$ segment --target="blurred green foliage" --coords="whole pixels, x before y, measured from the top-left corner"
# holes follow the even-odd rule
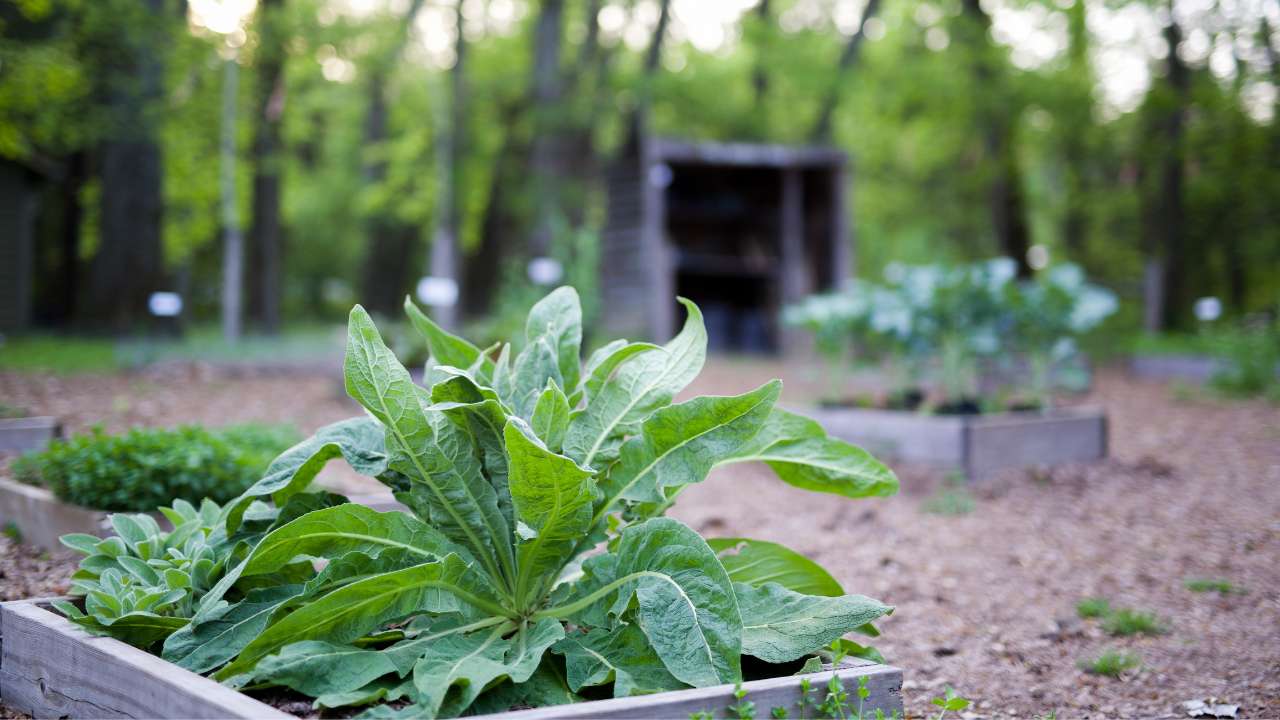
[[[565,0],[559,56],[565,87],[554,120],[573,131],[561,151],[575,160],[596,150],[605,161],[623,144],[628,115],[647,92],[654,132],[704,139],[808,143],[826,93],[838,93],[831,138],[853,158],[851,229],[858,238],[859,272],[873,277],[891,262],[970,260],[999,253],[988,201],[991,184],[1005,169],[984,143],[983,127],[997,116],[1009,125],[1017,181],[1032,242],[1046,247],[1054,260],[1070,260],[1127,300],[1122,318],[1135,325],[1153,198],[1160,192],[1159,162],[1180,151],[1185,174],[1186,242],[1180,257],[1189,274],[1177,303],[1202,295],[1223,296],[1232,315],[1273,307],[1280,282],[1280,162],[1280,132],[1274,119],[1277,41],[1259,16],[1227,16],[1212,9],[1182,13],[1185,35],[1208,32],[1214,47],[1271,45],[1273,53],[1238,53],[1229,72],[1193,57],[1184,148],[1172,150],[1156,130],[1173,103],[1155,49],[1146,58],[1155,75],[1147,93],[1120,104],[1102,97],[1098,61],[1109,52],[1089,30],[1115,11],[1097,4],[1033,2],[1009,5],[1052,31],[1061,46],[1048,58],[1030,62],[974,24],[960,0],[885,0],[849,72],[835,72],[851,27],[837,3],[774,2],[771,22],[748,12],[728,26],[719,49],[699,49],[676,16],[650,87],[643,84],[645,39],[655,20],[653,4]],[[417,230],[404,264],[425,275],[432,228],[440,215],[440,125],[452,59],[448,47],[425,31],[453,11],[426,5],[431,16],[387,73],[377,72],[404,22],[404,3],[374,3],[361,13],[331,0],[287,0],[280,15],[285,77],[282,94],[282,211],[286,242],[285,310],[288,318],[336,317],[359,296],[371,218],[390,218]],[[234,52],[242,66],[237,135],[240,216],[249,217],[258,56],[263,52],[257,17],[227,38],[201,28],[177,12],[153,20],[164,24],[165,95],[157,113],[164,160],[164,260],[197,319],[217,313],[220,270],[217,159],[223,57]],[[465,137],[459,169],[459,242],[469,261],[505,278],[488,335],[502,336],[502,307],[524,306],[523,248],[531,228],[534,185],[531,176],[533,31],[542,5],[524,2],[502,17],[478,3],[467,26]],[[98,100],[114,81],[97,72],[120,39],[139,33],[136,0],[20,0],[0,14],[0,157],[49,170],[71,153],[90,150],[113,129]],[[597,245],[604,212],[602,174],[588,172],[564,190],[567,236]],[[97,182],[91,178],[80,190],[81,260],[95,254]],[[366,111],[376,90],[388,99],[387,140],[366,142]],[[588,33],[594,7],[623,18],[623,29]],[[594,277],[595,250],[567,253],[570,269]],[[584,44],[594,35],[601,47],[588,66],[578,66]],[[378,158],[387,162],[384,176],[371,177],[365,168]],[[48,241],[40,265],[47,268],[60,247]],[[481,253],[482,243],[496,236],[500,257]],[[1149,3],[1120,2],[1151,14]]]
[[[262,476],[272,459],[299,439],[296,429],[288,426],[249,424],[210,430],[195,425],[168,429],[135,428],[115,436],[96,428],[91,433],[52,443],[45,451],[24,455],[14,462],[12,470],[19,481],[49,488],[60,500],[99,510],[148,512],[179,499],[195,503],[207,497],[221,503],[235,497]]]

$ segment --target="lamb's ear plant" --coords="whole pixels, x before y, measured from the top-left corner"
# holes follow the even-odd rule
[[[386,484],[410,512],[379,512],[348,502],[314,509],[271,527],[200,596],[189,621],[164,641],[164,657],[238,687],[286,686],[315,698],[317,707],[372,704],[371,717],[392,714],[388,701],[408,703],[399,713],[420,717],[453,716],[469,710],[571,702],[586,696],[626,695],[739,682],[743,654],[780,664],[808,657],[855,630],[874,635],[872,623],[893,608],[861,595],[847,594],[824,569],[782,546],[739,538],[710,543],[678,521],[662,516],[683,488],[703,480],[713,468],[732,463],[762,461],[790,486],[853,498],[890,495],[898,488],[893,473],[861,449],[828,437],[817,423],[774,407],[781,387],[777,380],[740,395],[671,402],[703,366],[707,340],[698,307],[682,299],[689,316],[680,334],[663,346],[614,340],[580,362],[581,310],[573,289],[561,287],[531,308],[520,351],[508,344],[486,351],[444,331],[406,301],[411,322],[425,335],[432,356],[420,385],[397,360],[362,307],[351,311],[345,369],[346,389],[369,415],[331,425],[276,459],[263,479],[222,511],[223,533],[232,538],[251,531],[267,500],[284,509],[307,502],[309,482],[335,456]]]

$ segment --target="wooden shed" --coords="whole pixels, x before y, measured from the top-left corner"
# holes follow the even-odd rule
[[[686,296],[702,307],[712,350],[773,353],[792,344],[778,322],[781,307],[810,293],[837,289],[851,273],[852,244],[845,212],[846,155],[833,148],[683,141],[649,136],[624,153],[609,171],[607,214],[602,253],[601,282],[605,324],[610,334],[665,342],[678,329],[684,313],[673,297]]]

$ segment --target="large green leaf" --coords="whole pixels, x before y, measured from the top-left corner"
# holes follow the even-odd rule
[[[290,498],[303,491],[330,460],[340,456],[356,471],[367,476],[376,477],[388,469],[383,426],[370,417],[357,417],[331,424],[321,428],[311,437],[285,451],[270,464],[263,478],[250,487],[228,506],[227,531],[232,534],[239,526],[245,511],[253,500],[270,496],[277,506],[283,507]]]
[[[739,681],[742,623],[731,581],[712,550],[696,532],[674,519],[656,518],[624,530],[617,551],[617,582],[624,582],[613,604],[614,611],[619,612],[629,604],[633,594],[637,603],[636,617],[642,630],[670,673],[684,683],[699,687]]]
[[[389,622],[407,617],[437,602],[436,595],[443,592],[498,616],[505,612],[492,597],[469,565],[454,554],[443,559],[369,577],[339,588],[290,612],[272,624],[242,651],[235,661],[218,673],[219,680],[234,677],[251,669],[259,659],[289,644],[306,640],[324,640],[340,644],[349,643]]]
[[[538,667],[545,651],[564,636],[563,627],[558,621],[547,619],[530,626],[523,626],[511,637],[503,638],[503,627],[441,638],[429,646],[414,668],[413,675],[418,694],[418,707],[423,717],[456,716],[466,710],[483,690],[505,679],[518,683],[527,680]]]
[[[530,425],[534,433],[550,451],[559,453],[562,448],[565,434],[570,420],[571,410],[569,402],[564,393],[554,382],[548,381],[547,386],[539,397],[530,420]]]
[[[262,632],[274,614],[288,601],[303,594],[304,588],[298,585],[282,585],[253,590],[235,605],[224,605],[218,613],[203,621],[193,621],[177,631],[165,641],[162,657],[192,672],[205,673],[229,661]]]
[[[520,598],[527,598],[529,592],[544,590],[571,557],[578,541],[587,531],[591,522],[594,485],[591,472],[580,467],[571,459],[551,452],[535,436],[525,423],[514,418],[506,425],[504,433],[510,464],[510,489],[518,522],[534,534],[521,540],[517,548],[519,572],[517,590]]]
[[[718,457],[729,454],[757,433],[781,391],[781,381],[774,380],[753,391],[737,396],[705,396],[661,409],[644,421],[640,434],[628,440],[622,448],[619,462],[613,467],[603,488],[606,498],[598,514],[608,511],[619,498],[639,502],[662,502],[665,498],[664,490],[703,481]]]
[[[673,397],[697,376],[705,361],[707,339],[701,313],[694,303],[680,298],[689,313],[682,331],[659,351],[644,352],[628,357],[604,383],[599,392],[571,423],[565,439],[565,454],[586,466],[600,467],[613,458],[623,438],[634,431],[642,421],[657,409],[670,403]]]
[[[844,591],[839,582],[818,564],[804,556],[777,543],[743,538],[711,538],[706,541],[717,555],[733,582],[757,586],[770,582],[775,582],[792,591],[808,595],[833,596],[843,595]]]
[[[543,661],[528,679],[518,684],[507,680],[487,690],[475,700],[469,709],[467,714],[484,715],[506,712],[515,707],[530,707],[539,708],[582,701],[582,698],[569,689],[563,673],[552,656],[544,655]]]
[[[359,552],[374,556],[385,550],[398,549],[418,556],[418,563],[440,558],[459,549],[453,542],[420,520],[400,511],[379,512],[359,504],[345,504],[308,513],[266,535],[249,556],[240,574],[244,577],[272,572],[300,555],[333,558],[349,552]]]
[[[467,368],[478,363],[480,378],[482,382],[488,379],[492,374],[493,364],[480,349],[464,339],[447,332],[428,317],[406,296],[404,307],[412,325],[419,331],[426,340],[430,354],[436,364],[463,368]]]
[[[288,687],[312,697],[329,695],[331,701],[334,696],[355,692],[377,679],[396,672],[396,667],[384,653],[347,644],[337,644],[324,641],[308,640],[284,646],[279,652],[262,658],[252,672],[252,681],[257,683],[265,682]]]
[[[431,387],[432,408],[450,417],[459,429],[470,434],[472,444],[479,448],[485,478],[494,489],[500,511],[510,528],[515,526],[508,487],[508,470],[503,431],[509,413],[492,389],[478,385],[467,375],[456,375]]]
[[[571,398],[571,405],[576,407],[578,399],[584,399],[589,403],[598,393],[604,384],[624,361],[639,353],[663,349],[657,345],[642,342],[630,343],[622,338],[611,342],[593,352],[583,369],[581,384]]]
[[[899,487],[897,476],[887,467],[861,448],[829,436],[817,421],[775,408],[755,438],[741,446],[731,456],[718,459],[717,466],[738,462],[761,461],[767,463],[785,483],[807,490],[836,494],[851,498],[894,495]]]
[[[472,436],[439,411],[428,411],[408,373],[383,342],[368,314],[358,305],[350,313],[348,348],[344,364],[347,391],[386,427],[387,448],[391,457],[390,468],[406,475],[424,490],[421,496],[430,509],[429,522],[449,538],[470,548],[492,577],[512,579],[514,568],[510,528],[499,507],[495,490],[484,477]]]
[[[576,692],[586,687],[612,683],[614,698],[680,689],[688,687],[668,672],[641,629],[634,625],[624,625],[611,630],[595,629],[585,633],[572,633],[554,646],[553,650],[565,657],[568,687]]]
[[[742,652],[772,663],[780,663],[798,659],[821,649],[846,633],[892,612],[893,608],[870,598],[858,595],[843,595],[834,597],[805,595],[791,591],[776,583],[766,583],[758,587],[740,583],[734,583],[742,618]]]
[[[531,308],[526,321],[526,342],[531,346],[544,339],[550,347],[554,349],[559,378],[557,383],[563,388],[574,388],[578,386],[580,369],[580,350],[582,335],[582,314],[579,296],[573,287],[563,286],[553,291],[539,301]],[[545,377],[539,386],[545,386]]]

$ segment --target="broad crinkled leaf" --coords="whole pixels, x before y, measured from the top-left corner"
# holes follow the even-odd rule
[[[568,688],[562,672],[551,657],[544,655],[543,661],[535,672],[526,680],[518,684],[507,680],[486,691],[475,700],[469,709],[469,714],[482,715],[506,712],[514,707],[545,707],[582,701],[583,699]]]
[[[619,339],[611,342],[592,353],[583,369],[581,385],[571,399],[571,405],[576,407],[578,399],[584,399],[589,403],[618,367],[625,361],[639,353],[663,349],[651,343],[640,342],[630,343],[625,340]]]
[[[893,608],[870,598],[858,595],[843,595],[834,597],[805,595],[791,591],[776,583],[766,583],[758,587],[734,582],[742,619],[742,652],[772,663],[780,663],[798,659],[821,649],[846,633],[892,612]]]
[[[425,717],[455,716],[465,711],[484,689],[501,680],[508,679],[518,683],[528,679],[538,667],[544,652],[564,636],[563,626],[557,620],[547,619],[530,626],[521,628],[511,637],[503,638],[502,627],[443,638],[429,646],[414,668],[413,677],[418,693],[418,706]]]
[[[544,590],[572,555],[578,541],[587,531],[591,520],[594,489],[593,475],[569,458],[550,452],[521,420],[512,418],[506,426],[504,433],[510,464],[510,488],[517,520],[536,534],[521,541],[516,550],[519,569],[517,590],[522,593]]]
[[[478,447],[485,477],[494,490],[500,511],[509,527],[515,526],[508,488],[508,471],[503,432],[508,414],[493,390],[476,385],[470,377],[455,376],[433,386],[430,391],[433,409],[442,412],[453,420],[456,427],[471,434],[473,444]]]
[[[406,475],[425,491],[420,495],[430,508],[429,522],[449,538],[469,548],[495,579],[508,575],[514,564],[511,543],[511,530],[498,505],[497,493],[484,476],[473,437],[440,411],[428,411],[408,373],[382,341],[369,316],[359,305],[351,311],[348,346],[344,363],[347,392],[384,425],[391,468]]]
[[[440,558],[460,548],[433,528],[412,516],[400,511],[380,512],[359,504],[345,504],[308,513],[266,535],[249,556],[240,574],[245,577],[274,571],[297,556],[335,557],[348,552],[359,552],[374,556],[385,550],[400,549],[419,556],[419,563]]]
[[[618,498],[639,502],[660,502],[665,499],[664,490],[703,481],[717,459],[731,453],[758,432],[779,394],[782,384],[775,380],[753,391],[737,396],[705,396],[658,410],[643,423],[640,434],[627,441],[622,448],[619,462],[613,467],[603,488],[606,495],[605,510]]]
[[[813,420],[775,407],[760,432],[750,441],[741,446],[729,457],[719,458],[717,466],[738,462],[761,461],[769,465],[784,482],[802,489],[835,494],[851,498],[894,495],[899,486],[897,477],[891,470],[863,449],[843,441],[829,437],[820,424]]]
[[[614,698],[687,688],[667,670],[640,628],[634,625],[624,625],[613,630],[594,629],[586,633],[573,633],[555,645],[553,651],[565,657],[568,687],[575,692],[587,687],[613,683]]]
[[[571,411],[569,402],[565,395],[555,383],[550,381],[538,399],[529,423],[535,435],[553,452],[559,453],[563,447],[564,436],[569,424]]]
[[[636,616],[640,627],[669,672],[684,683],[698,687],[737,682],[741,679],[740,664],[742,623],[731,580],[711,549],[697,533],[674,519],[656,518],[623,530],[617,552],[617,579],[635,577],[620,589],[613,604],[615,612],[627,606],[633,593],[637,603]]]
[[[792,591],[808,595],[835,596],[843,595],[844,591],[839,582],[818,564],[804,556],[777,543],[743,538],[711,538],[706,541],[716,553],[734,583],[743,583],[757,587],[768,582],[775,582]]]
[[[253,670],[253,682],[267,682],[288,687],[312,697],[327,695],[331,697],[357,691],[379,678],[396,672],[396,668],[385,654],[379,651],[315,640],[308,640],[285,646],[277,653],[262,658]]]
[[[453,554],[443,559],[369,577],[339,588],[290,612],[273,623],[241,652],[235,661],[218,673],[219,680],[246,673],[261,658],[288,644],[305,640],[324,640],[336,643],[349,643],[389,622],[412,615],[430,604],[437,592],[448,592],[463,601],[491,612],[502,611],[472,567]]]
[[[478,379],[484,383],[492,376],[493,364],[480,349],[464,339],[446,331],[434,322],[419,309],[406,297],[404,307],[412,325],[420,332],[427,342],[429,353],[436,364],[465,368],[478,364]]]
[[[302,594],[304,589],[298,585],[283,585],[252,590],[237,604],[225,606],[214,616],[202,622],[193,621],[170,636],[165,642],[162,657],[192,672],[205,673],[229,661],[262,632],[274,614],[288,601]]]
[[[613,459],[624,436],[634,431],[642,421],[657,409],[670,403],[673,397],[697,376],[705,361],[707,340],[701,313],[695,304],[681,297],[689,315],[681,332],[659,351],[644,352],[628,357],[604,383],[599,392],[573,420],[566,434],[564,453],[585,466],[602,467],[604,462]]]
[[[526,321],[526,342],[531,345],[544,338],[550,347],[554,348],[559,378],[558,385],[563,388],[576,388],[579,382],[582,329],[582,315],[580,301],[577,291],[570,286],[562,286],[553,291],[539,301],[531,308]]]
[[[357,417],[331,424],[321,428],[311,437],[285,451],[271,463],[262,479],[250,487],[228,506],[227,531],[232,534],[239,526],[244,512],[253,500],[270,496],[277,506],[283,507],[288,500],[305,489],[329,460],[341,456],[358,473],[372,477],[382,474],[388,468],[383,425],[370,417]]]

